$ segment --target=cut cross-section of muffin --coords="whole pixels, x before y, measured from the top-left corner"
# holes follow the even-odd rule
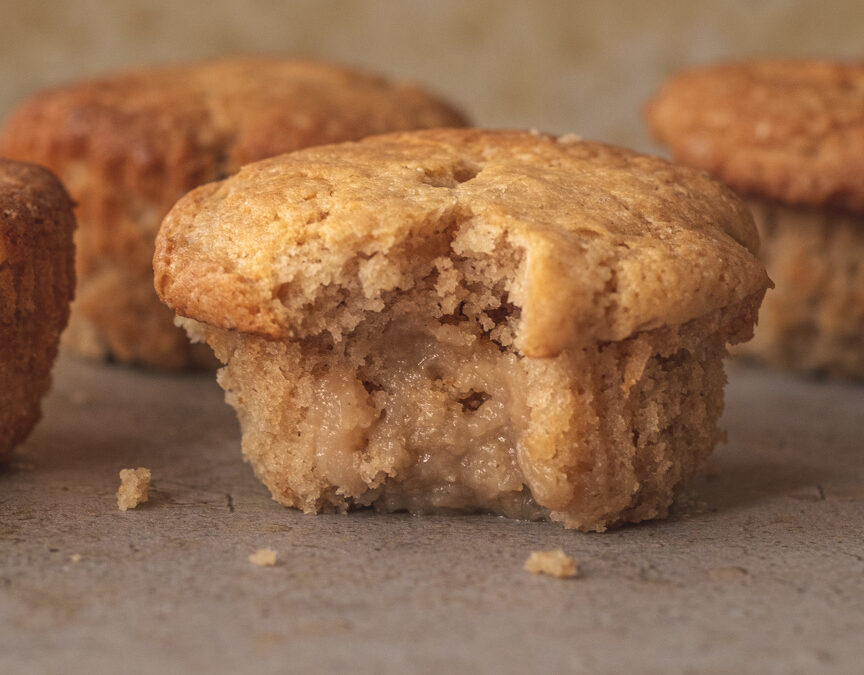
[[[466,124],[461,113],[418,87],[392,82],[373,74],[324,63],[257,58],[235,58],[213,62],[139,70],[81,82],[40,93],[18,106],[0,131],[0,155],[46,166],[59,176],[77,203],[78,290],[64,344],[79,353],[165,368],[216,365],[206,347],[192,347],[152,290],[153,240],[163,217],[180,196],[196,186],[228,176],[245,163],[314,145],[351,140],[390,131]]]
[[[244,454],[279,502],[309,511],[345,510],[355,505],[416,512],[480,509],[517,517],[547,517],[584,530],[660,516],[721,436],[715,426],[722,408],[725,344],[748,338],[769,279],[754,255],[758,243],[751,217],[733,194],[703,174],[610,146],[523,132],[437,130],[381,136],[362,142],[314,148],[250,165],[228,180],[196,189],[175,206],[161,227],[154,261],[157,292],[178,313],[191,336],[209,343],[226,366],[218,376],[242,422]]]
[[[0,160],[0,459],[7,457],[10,450],[27,436],[41,416],[41,399],[50,388],[52,367],[56,356],[60,334],[66,324],[75,284],[73,235],[75,225],[71,201],[58,180],[46,170],[29,164]]]

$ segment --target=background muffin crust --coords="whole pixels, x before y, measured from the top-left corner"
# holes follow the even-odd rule
[[[792,204],[833,207],[864,212],[864,129],[864,64],[788,60],[719,65],[691,70],[672,77],[646,107],[646,115],[655,138],[670,148],[677,160],[709,171],[743,194],[764,197]]]
[[[780,368],[841,377],[864,377],[864,247],[864,64],[803,61],[767,61],[701,68],[674,76],[648,105],[646,115],[655,137],[669,147],[675,159],[709,171],[747,197],[762,238],[761,256],[777,286],[762,306],[760,326],[753,341],[741,346],[740,353]]]
[[[417,87],[393,83],[373,75],[323,63],[244,58],[192,65],[130,72],[43,92],[26,101],[11,116],[0,134],[0,155],[46,165],[60,177],[78,204],[78,293],[66,342],[80,352],[165,367],[180,367],[210,361],[209,355],[191,347],[152,292],[153,239],[163,216],[179,197],[195,186],[230,175],[246,162],[316,144],[355,139],[374,133],[431,126],[455,126],[465,124],[465,116]]]
[[[75,225],[71,200],[55,177],[40,167],[0,159],[0,459],[5,458],[13,447],[27,436],[40,417],[40,401],[51,385],[50,371],[56,356],[60,333],[66,324],[75,283],[73,233]]]

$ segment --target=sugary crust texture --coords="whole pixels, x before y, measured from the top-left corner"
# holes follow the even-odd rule
[[[706,67],[684,72],[670,79],[645,109],[647,119],[656,139],[669,147],[676,160],[709,171],[743,194],[774,199],[793,204],[833,207],[855,212],[864,212],[864,120],[864,64],[796,61],[767,61]]]
[[[248,58],[126,73],[47,91],[27,100],[11,116],[0,133],[0,155],[45,165],[59,176],[78,205],[78,295],[65,343],[80,352],[170,368],[211,362],[210,354],[190,346],[152,291],[153,239],[164,215],[181,195],[198,185],[230,175],[245,163],[307,146],[354,139],[385,131],[466,124],[464,115],[414,86],[391,83],[377,76],[322,63]]]
[[[752,199],[749,203],[762,237],[761,256],[778,287],[766,297],[760,312],[760,325],[752,341],[738,348],[736,352],[778,367],[844,378],[864,378],[864,216],[846,214],[818,209],[795,208],[768,201]]]
[[[522,313],[514,338],[522,355],[553,358],[566,347],[601,340],[621,340],[637,332],[679,324],[763,292],[770,282],[756,256],[758,237],[749,212],[730,191],[701,172],[601,144],[530,133],[447,129],[385,135],[360,142],[313,148],[246,166],[230,179],[193,190],[172,209],[160,229],[154,263],[157,293],[179,314],[216,326],[274,338],[301,338],[326,332],[336,339],[351,332],[369,312],[379,312],[423,275],[421,268],[443,252],[464,258],[509,249],[518,267],[502,272],[508,301]]]
[[[40,417],[40,401],[51,385],[50,373],[57,351],[59,336],[67,321],[75,284],[73,235],[75,227],[71,200],[55,177],[43,169],[32,165],[0,160],[0,459],[4,458],[14,446],[25,438]]]

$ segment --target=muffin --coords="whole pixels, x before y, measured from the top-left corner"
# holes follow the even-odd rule
[[[71,201],[57,179],[47,171],[29,164],[0,160],[0,460],[8,458],[10,450],[26,437],[41,416],[40,403],[51,384],[51,369],[56,356],[60,334],[66,324],[75,283],[73,234],[75,227]]]
[[[676,160],[708,171],[743,195],[751,208],[762,239],[761,256],[777,287],[765,300],[754,340],[740,348],[740,353],[780,368],[852,378],[864,378],[864,231],[864,65],[820,62],[770,61],[703,68],[683,73],[671,79],[649,104],[646,117],[656,138],[669,147]]]
[[[153,292],[152,271],[153,243],[160,221],[178,198],[193,187],[228,176],[247,162],[312,145],[357,139],[378,132],[465,124],[465,118],[451,107],[416,87],[392,83],[374,75],[320,63],[247,58],[126,73],[40,93],[18,107],[0,133],[0,155],[44,165],[56,172],[78,204],[77,267],[79,287],[64,345],[79,353],[164,368],[181,368],[215,362],[207,349],[192,347]]]
[[[586,531],[665,515],[678,488],[696,471],[721,435],[716,426],[723,405],[725,344],[748,339],[768,280],[756,256],[758,238],[747,210],[731,192],[699,172],[605,145],[523,132],[433,130],[385,135],[364,141],[312,148],[246,166],[233,178],[196,189],[178,202],[160,227],[154,262],[156,290],[196,340],[206,341],[225,365],[218,377],[240,419],[244,455],[278,502],[310,513],[373,505],[380,510],[415,512],[483,511],[521,518],[548,518]]]

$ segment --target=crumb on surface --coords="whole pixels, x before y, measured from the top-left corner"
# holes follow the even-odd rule
[[[83,557],[80,553],[74,553],[69,556],[69,561],[74,564],[75,564],[81,561]]]
[[[119,472],[121,484],[117,492],[117,500],[118,508],[122,511],[132,508],[136,508],[140,504],[148,501],[148,489],[151,477],[151,473],[149,469],[140,467],[136,469],[124,469]]]
[[[578,564],[576,560],[560,549],[549,551],[532,551],[524,565],[525,570],[534,574],[543,574],[560,578],[575,578],[578,574]]]
[[[277,554],[273,549],[267,548],[256,549],[258,550],[248,556],[250,562],[258,566],[273,566],[276,564]]]
[[[739,566],[725,566],[709,570],[709,573],[712,578],[716,580],[732,580],[744,578],[748,575],[748,571],[746,569]]]

